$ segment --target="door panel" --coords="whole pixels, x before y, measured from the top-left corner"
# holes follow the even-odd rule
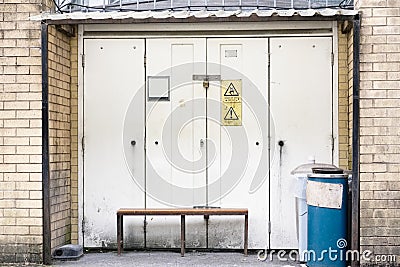
[[[84,44],[85,57],[84,80],[84,137],[85,141],[84,158],[84,236],[84,246],[89,247],[116,246],[116,210],[122,207],[129,207],[144,208],[144,192],[135,181],[144,178],[144,128],[139,126],[144,124],[144,103],[137,105],[131,123],[137,127],[125,127],[124,122],[129,105],[134,97],[144,99],[143,90],[139,89],[144,83],[144,40],[116,39],[112,40],[96,39],[85,39]],[[125,247],[137,247],[143,245],[143,218],[128,218],[124,220],[126,232],[125,237]],[[132,147],[123,139],[123,135],[136,140],[138,149]]]
[[[205,74],[205,39],[196,39],[184,38],[180,39],[148,39],[146,44],[147,52],[147,77],[170,77],[170,96],[168,100],[147,99],[147,121],[146,125],[147,147],[147,186],[146,207],[150,208],[173,207],[191,207],[199,205],[205,205],[206,194],[205,141],[205,91],[200,81],[193,81],[193,74]],[[151,247],[180,247],[180,218],[175,217],[147,216],[147,244]],[[206,238],[203,218],[190,217],[186,219],[187,229],[187,247],[204,247]]]
[[[271,248],[277,249],[282,248],[288,249],[297,247],[297,241],[295,209],[295,199],[293,193],[294,180],[289,173],[296,167],[306,162],[309,156],[315,156],[317,162],[332,163],[332,68],[331,63],[332,41],[330,37],[311,38],[271,38],[270,43],[271,60],[270,93],[271,121],[270,125],[271,145],[271,223],[272,227],[271,238]],[[283,146],[279,146],[279,141],[283,141]]]
[[[221,94],[227,90],[220,88],[221,82],[212,82],[207,92],[207,124],[208,144],[216,149],[208,149],[208,197],[210,205],[224,207],[247,207],[249,211],[249,248],[267,248],[269,239],[268,228],[268,214],[269,210],[268,195],[268,118],[267,101],[268,91],[267,87],[268,75],[268,40],[264,38],[228,38],[220,39],[207,39],[207,75],[221,75],[221,80],[241,80],[242,86],[242,126],[223,126],[222,121]],[[210,217],[209,224],[209,247],[224,248],[242,248],[243,218],[228,218]]]

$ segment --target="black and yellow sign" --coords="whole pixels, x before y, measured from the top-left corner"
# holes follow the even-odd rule
[[[242,80],[221,80],[221,100],[222,104],[221,113],[221,119],[222,125],[227,126],[242,126]]]

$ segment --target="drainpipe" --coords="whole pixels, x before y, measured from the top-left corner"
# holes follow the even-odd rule
[[[360,17],[358,14],[353,21],[353,111],[352,146],[352,215],[352,226],[351,249],[354,250],[360,251],[360,194],[359,159],[359,145],[360,121],[359,117],[360,113],[359,97],[360,83],[360,65],[359,61],[360,49]],[[359,259],[352,262],[352,267],[360,266],[360,262]]]
[[[43,249],[42,254],[43,264],[47,265],[51,265],[51,236],[50,213],[50,174],[49,151],[49,119],[48,96],[48,28],[48,24],[43,21],[41,25],[41,53],[42,75],[42,203],[43,213],[42,217],[43,221],[42,223],[43,237]]]

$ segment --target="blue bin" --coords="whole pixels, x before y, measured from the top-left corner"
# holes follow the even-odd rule
[[[348,201],[347,197],[348,187],[348,175],[344,174],[342,169],[313,169],[313,174],[308,175],[307,194],[308,218],[307,224],[308,230],[307,254],[306,256],[308,267],[346,267],[347,236],[347,213]]]

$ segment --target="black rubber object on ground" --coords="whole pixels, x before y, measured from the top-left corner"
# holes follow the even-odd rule
[[[79,259],[82,255],[83,257],[83,247],[80,245],[76,245],[68,244],[55,249],[52,254],[52,258],[54,259],[63,260],[74,260]]]

